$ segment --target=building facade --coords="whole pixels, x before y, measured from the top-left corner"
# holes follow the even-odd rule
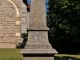
[[[27,7],[23,2],[22,0],[0,0],[0,48],[15,48],[20,42],[21,44],[23,39],[21,37],[21,33],[27,33],[28,22],[27,15]]]

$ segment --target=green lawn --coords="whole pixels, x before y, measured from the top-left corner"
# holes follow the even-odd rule
[[[20,53],[21,49],[13,49],[15,48],[11,49],[3,48],[5,49],[0,49],[0,55],[1,59],[3,57],[18,57],[22,58],[22,55]],[[61,57],[66,56],[78,58],[80,58],[80,55],[76,55],[64,54],[56,54],[55,56]]]
[[[57,54],[54,56],[63,57],[65,56],[66,58],[66,56],[71,57],[80,58],[80,55],[76,55],[68,54]]]
[[[21,49],[11,49],[3,48],[5,49],[0,49],[0,57],[22,57],[22,55],[20,53]]]

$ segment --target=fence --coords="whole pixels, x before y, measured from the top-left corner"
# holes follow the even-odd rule
[[[80,60],[80,58],[68,57],[59,57],[55,56],[54,59],[55,60]],[[0,60],[23,60],[23,58],[17,57],[18,58],[10,57],[8,58],[0,58]]]
[[[7,58],[0,58],[0,60],[23,60],[23,59],[19,57],[15,58],[17,57],[11,57]]]
[[[69,57],[65,56],[67,57],[59,57],[55,56],[54,59],[57,60],[80,60],[80,58]]]

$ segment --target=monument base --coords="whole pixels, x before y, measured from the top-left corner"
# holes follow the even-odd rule
[[[58,52],[54,49],[22,49],[20,53],[22,54],[24,58],[22,59],[25,60],[54,60],[54,54],[56,54]]]
[[[38,55],[34,55],[35,57],[24,57],[24,60],[54,60],[54,55],[53,57],[49,57],[44,55],[44,57],[36,57]]]

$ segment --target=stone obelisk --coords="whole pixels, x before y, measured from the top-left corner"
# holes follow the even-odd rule
[[[52,47],[48,40],[48,32],[49,28],[47,27],[46,18],[46,5],[45,7],[46,3],[45,5],[45,0],[31,0],[30,16],[29,24],[28,33],[28,40],[24,49],[21,50],[21,52],[24,58],[24,60],[54,60],[54,54],[58,53],[57,52],[54,48],[53,50]]]

